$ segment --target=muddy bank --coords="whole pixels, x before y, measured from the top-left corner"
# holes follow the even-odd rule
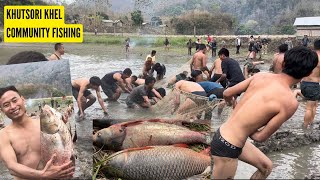
[[[316,122],[308,129],[299,131],[298,129],[294,130],[282,130],[277,132],[266,141],[261,143],[257,142],[254,142],[255,146],[257,146],[262,152],[267,153],[280,151],[294,148],[312,144],[312,143],[319,142],[320,140],[320,122]]]

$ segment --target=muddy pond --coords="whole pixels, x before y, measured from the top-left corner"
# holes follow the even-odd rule
[[[168,52],[164,51],[164,47],[153,48],[148,46],[144,47],[134,47],[127,55],[123,47],[86,44],[65,44],[66,53],[62,58],[70,60],[71,79],[82,78],[89,78],[92,76],[98,76],[101,78],[106,74],[113,71],[120,70],[130,67],[133,71],[133,75],[137,75],[141,73],[142,68],[145,57],[153,49],[157,50],[156,61],[160,62],[166,65],[167,71],[166,78],[170,77],[178,73],[188,67],[187,61],[191,58],[187,54],[187,49],[172,49]],[[314,143],[312,144],[276,152],[268,153],[267,156],[272,160],[274,167],[268,179],[302,179],[313,174],[320,175],[320,143]],[[84,167],[78,167],[87,172],[79,173],[79,177],[91,171],[88,167],[92,161],[91,155],[92,153],[91,139],[92,135],[92,119],[97,118],[105,118],[97,101],[95,104],[86,110],[85,120],[79,121],[77,123],[78,140],[76,144],[79,159],[82,163]],[[125,103],[126,94],[122,94],[118,102],[106,102],[105,104],[109,112],[109,118],[128,119],[136,119],[158,117],[168,118],[167,114],[158,114],[156,110],[150,111],[143,109],[128,109]],[[53,45],[49,44],[38,44],[34,45],[30,44],[25,45],[15,44],[0,44],[0,63],[3,64],[13,55],[18,52],[26,50],[36,50],[48,56],[53,52]],[[303,133],[302,126],[305,108],[305,102],[301,101],[298,109],[294,116],[281,127],[281,130],[301,132]],[[256,169],[244,163],[239,163],[237,172],[235,178],[248,179]],[[215,109],[212,119],[213,128],[215,129],[219,127],[223,120],[217,118]],[[0,175],[7,178],[10,177],[4,166],[0,163]],[[267,71],[269,64],[267,63],[263,65],[259,65],[260,69]],[[315,121],[319,121],[320,108],[318,107]],[[166,79],[161,82],[157,86],[164,86]],[[209,65],[213,63],[213,59],[209,58]],[[243,52],[240,56],[244,57],[247,52]],[[230,57],[235,57],[232,51]],[[106,98],[103,92],[102,97]],[[224,116],[229,116],[225,112]],[[239,64],[243,65],[244,61]],[[268,56],[269,60],[272,56]],[[237,57],[234,59],[241,59]]]

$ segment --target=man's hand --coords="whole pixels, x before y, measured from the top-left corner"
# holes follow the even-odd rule
[[[68,178],[72,178],[75,170],[75,168],[72,164],[72,161],[70,161],[60,166],[57,166],[53,165],[53,161],[56,156],[56,154],[55,153],[47,163],[45,167],[42,171],[42,174],[44,178],[49,179],[53,179]]]
[[[104,115],[109,115],[107,111],[103,111]]]

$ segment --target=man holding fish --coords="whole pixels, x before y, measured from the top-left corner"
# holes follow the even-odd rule
[[[39,168],[41,156],[40,139],[40,124],[39,120],[31,119],[26,113],[25,100],[14,86],[9,86],[4,88],[0,88],[0,109],[8,118],[12,120],[12,124],[8,125],[4,129],[0,130],[0,158],[4,163],[14,177],[14,179],[46,179],[69,178],[73,176],[75,169],[71,161],[66,162],[62,165],[59,166],[53,165],[56,155],[53,155],[50,159],[44,166],[44,168]]]

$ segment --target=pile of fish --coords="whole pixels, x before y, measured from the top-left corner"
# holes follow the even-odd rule
[[[105,173],[114,177],[134,180],[167,179],[185,179],[192,176],[200,174],[205,171],[210,164],[211,160],[208,152],[204,153],[200,153],[187,148],[188,144],[199,144],[208,145],[210,142],[210,137],[208,133],[194,131],[180,125],[175,124],[175,122],[161,119],[155,119],[151,120],[142,120],[126,122],[121,122],[102,129],[96,132],[93,136],[93,144],[101,149],[110,150],[114,152],[105,159],[101,159],[101,161],[107,160],[104,166]]]
[[[56,158],[53,162],[54,165],[61,165],[68,161],[73,159],[73,144],[70,132],[66,125],[62,119],[62,115],[59,112],[47,105],[45,105],[42,109],[40,114],[41,134],[41,159],[44,165],[49,161],[53,154],[56,154]]]

